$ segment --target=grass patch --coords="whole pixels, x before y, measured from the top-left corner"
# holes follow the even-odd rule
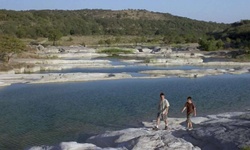
[[[131,49],[127,49],[113,48],[108,48],[106,49],[102,49],[97,52],[100,53],[104,53],[113,55],[124,54],[132,54],[133,52],[133,50]]]
[[[7,64],[3,63],[0,63],[0,71],[9,71],[14,69],[18,69],[23,67],[27,68],[31,68],[35,66],[34,64],[19,63],[11,63]]]
[[[244,147],[240,150],[250,150],[250,147],[248,146]]]
[[[237,58],[236,61],[241,62],[250,62],[250,54],[246,54],[244,55],[243,55]]]

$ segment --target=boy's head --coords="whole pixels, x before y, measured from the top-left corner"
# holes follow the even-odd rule
[[[165,97],[164,93],[160,93],[160,98],[164,99],[164,95]]]
[[[188,98],[187,96],[187,101],[191,101],[192,99],[193,98],[189,96]]]

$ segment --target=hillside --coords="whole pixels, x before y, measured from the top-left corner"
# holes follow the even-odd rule
[[[230,27],[226,29],[222,32],[218,34],[217,38],[219,38],[227,42],[231,47],[238,48],[246,48],[250,49],[250,20],[242,20],[242,21],[231,24],[231,26]]]
[[[22,11],[0,10],[0,33],[10,35],[14,35],[20,38],[27,38],[48,37],[48,35],[51,31],[56,30],[65,36],[68,35],[113,35],[117,36],[125,35],[148,36],[156,36],[177,37],[194,41],[204,36],[208,32],[220,32],[227,28],[230,25],[210,22],[199,21],[171,15],[172,14],[164,13],[152,12],[144,10],[122,10],[118,11],[106,10],[87,10],[74,10],[70,11],[66,10],[36,10]]]

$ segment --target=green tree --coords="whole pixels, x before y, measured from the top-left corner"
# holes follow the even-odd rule
[[[219,39],[216,44],[217,49],[221,49],[224,48],[224,44],[225,45],[223,41],[220,39]]]
[[[212,39],[209,40],[205,39],[201,39],[199,42],[199,48],[206,51],[213,51],[218,49],[217,43],[218,43],[216,40]]]
[[[75,34],[75,30],[73,29],[70,30],[70,35],[74,35]]]
[[[48,39],[49,41],[53,41],[53,45],[56,45],[56,41],[60,40],[63,35],[62,34],[59,30],[51,30],[48,35]]]
[[[0,53],[1,59],[5,62],[9,63],[9,62],[11,58],[14,54],[19,53],[25,50],[25,45],[18,39],[14,37],[10,36],[0,36]]]

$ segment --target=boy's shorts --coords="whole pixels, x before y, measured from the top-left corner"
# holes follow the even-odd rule
[[[191,119],[191,115],[192,113],[188,114],[187,115],[187,122],[190,123],[191,121],[190,117]]]

